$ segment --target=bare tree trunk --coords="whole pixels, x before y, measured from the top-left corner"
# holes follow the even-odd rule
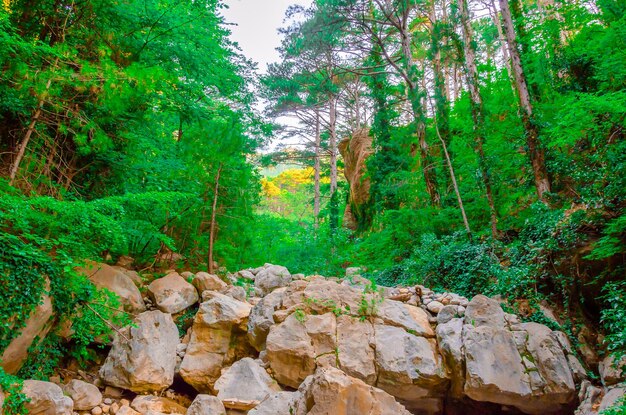
[[[331,95],[329,99],[329,132],[330,138],[329,142],[330,160],[330,171],[331,179],[330,187],[331,199],[337,188],[337,181],[338,177],[337,166],[337,138],[336,123],[337,119],[336,108],[336,97]]]
[[[520,103],[523,124],[526,131],[526,138],[529,155],[533,171],[536,190],[538,195],[539,199],[545,202],[545,193],[550,192],[551,186],[545,163],[545,153],[540,144],[538,137],[538,129],[533,120],[533,110],[527,82],[517,47],[516,35],[508,2],[507,0],[499,0],[505,33],[509,48],[516,90],[517,90]]]
[[[25,153],[27,147],[34,131],[37,123],[41,115],[42,109],[45,101],[42,98],[38,103],[37,109],[35,111],[32,117],[28,127],[26,133],[19,146],[18,152],[13,163],[10,170],[9,179],[9,185],[13,185],[16,177],[19,170],[20,165]],[[52,81],[51,77],[47,82],[45,91],[49,91]]]
[[[497,29],[504,63],[508,73],[509,79],[513,79],[511,64],[508,49],[508,45],[503,31],[501,22],[499,17],[497,8],[495,4],[495,0],[491,0],[491,7],[488,7],[490,12],[493,10],[492,18]]]
[[[484,123],[485,117],[482,97],[480,91],[478,74],[476,63],[475,50],[473,44],[473,35],[469,15],[469,10],[467,4],[467,0],[458,0],[458,5],[460,13],[464,44],[464,53],[465,57],[467,82],[470,95],[476,147],[476,152],[478,153],[479,165],[490,211],[492,237],[497,238],[497,213],[493,196],[490,174],[484,151],[484,144],[485,140],[484,135]]]
[[[211,218],[209,233],[209,240],[208,263],[208,271],[211,275],[215,272],[214,265],[213,254],[216,229],[216,215],[218,199],[219,187],[219,183],[223,164],[220,162],[217,172],[214,189],[213,198]]]
[[[320,110],[316,109],[315,141],[315,149],[314,172],[314,184],[315,188],[314,201],[314,213],[316,227],[318,224],[318,218],[320,211],[320,149],[321,143],[320,120],[320,116],[319,111]]]

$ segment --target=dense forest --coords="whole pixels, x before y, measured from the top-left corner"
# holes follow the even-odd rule
[[[571,338],[591,374],[605,353],[626,353],[626,2],[620,0],[314,0],[310,7],[290,7],[282,30],[281,59],[262,74],[230,39],[222,0],[176,1],[4,0],[0,6],[0,286],[5,295],[0,295],[0,350],[4,350],[47,289],[59,318],[76,322],[70,341],[51,334],[39,346],[51,356],[25,365],[18,377],[41,377],[65,353],[84,361],[93,356],[94,339],[111,330],[117,300],[75,271],[87,260],[116,262],[122,255],[134,258],[140,272],[158,273],[174,267],[222,274],[271,262],[303,274],[343,275],[346,267],[361,267],[376,285],[421,285],[471,296],[481,293],[499,297],[526,319],[557,326]],[[0,370],[0,387],[9,391],[16,379]],[[280,146],[284,138],[296,139],[301,145]]]

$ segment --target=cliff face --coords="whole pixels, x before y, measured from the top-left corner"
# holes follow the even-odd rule
[[[372,139],[367,128],[356,131],[352,136],[341,141],[339,148],[345,164],[344,174],[350,186],[349,198],[344,215],[344,226],[353,230],[357,228],[358,221],[362,214],[362,209],[364,205],[369,199],[370,182],[369,178],[364,177],[366,172],[366,160],[372,152]]]

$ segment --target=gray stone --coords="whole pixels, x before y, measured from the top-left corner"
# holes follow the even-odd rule
[[[288,269],[282,266],[267,264],[264,268],[257,273],[255,277],[255,287],[261,291],[262,295],[266,295],[278,288],[287,286],[291,281],[292,279]]]
[[[148,293],[160,311],[173,314],[183,311],[198,301],[199,297],[195,287],[189,283],[177,273],[171,273],[166,276],[153,281],[148,287]]]
[[[96,386],[77,379],[73,379],[63,387],[63,392],[73,400],[75,410],[89,410],[98,405],[102,402],[102,394]]]
[[[204,394],[198,394],[187,410],[186,415],[226,415],[226,411],[224,406],[218,397]]]
[[[73,402],[71,398],[64,395],[62,390],[59,386],[49,382],[33,380],[24,380],[22,391],[29,401],[23,404],[29,415],[72,415],[73,411]]]
[[[277,392],[281,390],[278,385],[257,362],[250,358],[245,358],[238,361],[225,371],[215,384],[214,388],[217,392],[217,396],[222,402],[226,408],[241,410],[249,410],[255,407],[272,393]]]

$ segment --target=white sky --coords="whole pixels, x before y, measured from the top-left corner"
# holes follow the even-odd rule
[[[228,26],[232,32],[231,39],[239,44],[245,56],[258,63],[259,73],[265,73],[268,63],[279,61],[279,55],[275,48],[279,46],[281,38],[278,33],[278,29],[283,26],[283,21],[288,5],[296,4],[307,6],[311,4],[311,0],[225,0],[225,4],[230,8],[222,11],[227,23],[233,23],[237,26]]]

